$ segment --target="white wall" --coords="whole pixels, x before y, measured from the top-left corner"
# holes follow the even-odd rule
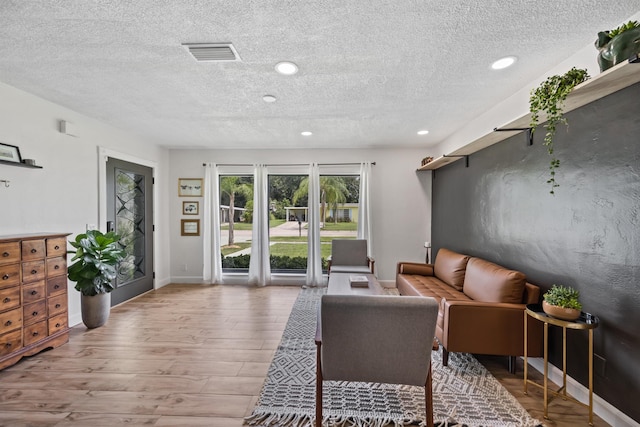
[[[104,231],[104,224],[98,224],[98,146],[156,163],[156,192],[158,199],[155,205],[162,207],[156,211],[156,286],[169,283],[168,218],[164,207],[168,205],[167,190],[168,151],[132,135],[70,110],[4,84],[0,82],[0,142],[19,147],[23,158],[33,158],[44,169],[30,169],[0,164],[0,180],[9,180],[11,185],[7,188],[0,183],[0,236],[5,235],[40,232],[62,232],[76,234],[85,231],[86,224],[95,224]],[[73,283],[69,283],[69,310],[70,324],[78,323],[80,318],[80,302],[79,293],[73,289]],[[58,133],[58,120],[65,120],[74,124],[78,132],[78,138]]]
[[[376,161],[372,169],[371,187],[372,191],[373,255],[376,260],[376,273],[381,280],[395,280],[395,268],[398,261],[425,261],[424,241],[430,241],[431,213],[431,173],[415,171],[424,155],[424,150],[412,149],[342,149],[338,150],[170,150],[170,180],[171,261],[171,277],[173,282],[196,282],[202,279],[202,237],[180,237],[180,219],[185,217],[181,214],[182,200],[177,193],[177,178],[193,178],[204,177],[203,162],[228,163],[259,163],[283,164],[316,162],[326,163]],[[184,264],[188,266],[185,272]]]

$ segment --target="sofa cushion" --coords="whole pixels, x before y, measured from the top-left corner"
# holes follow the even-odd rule
[[[444,248],[440,248],[435,259],[434,270],[434,275],[450,286],[459,291],[462,291],[465,279],[465,270],[470,257],[466,255],[460,254]]]
[[[467,265],[464,281],[463,292],[468,296],[474,300],[486,302],[509,303],[522,303],[526,278],[524,274],[514,270],[510,270],[493,263],[477,258],[470,258]]]
[[[443,298],[450,300],[469,300],[470,298],[461,292],[457,291],[437,278],[432,276],[413,275],[405,274],[398,274],[396,280],[396,285],[400,295],[415,296],[432,297],[439,301]]]

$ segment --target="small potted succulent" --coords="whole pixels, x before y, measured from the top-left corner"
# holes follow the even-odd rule
[[[542,305],[544,312],[551,316],[564,320],[576,320],[581,314],[582,305],[579,301],[579,291],[570,287],[554,284],[551,289],[546,292],[543,296],[543,301]]]

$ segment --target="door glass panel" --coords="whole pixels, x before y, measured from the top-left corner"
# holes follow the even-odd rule
[[[254,213],[253,206],[253,176],[222,175],[220,179],[220,227],[222,262],[223,272],[247,272],[249,268],[251,250],[253,218]]]
[[[271,264],[271,273],[307,273],[307,253],[308,249],[307,224],[309,212],[307,208],[308,184],[309,178],[305,175],[269,175],[269,249]]]
[[[119,264],[117,280],[118,286],[122,286],[138,278],[145,276],[145,195],[144,191],[146,178],[142,175],[116,168],[115,172],[116,226],[117,233],[121,236],[121,243],[126,253],[126,257]]]
[[[360,177],[356,175],[322,175],[320,179],[320,214],[321,222],[320,226],[321,248],[323,269],[326,273],[327,266],[326,259],[331,253],[331,242],[334,238],[345,239],[355,239],[357,235],[357,227],[359,204],[359,193]]]

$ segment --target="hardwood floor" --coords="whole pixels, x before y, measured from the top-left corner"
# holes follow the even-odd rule
[[[118,425],[235,427],[243,425],[243,417],[251,414],[299,288],[276,286],[257,288],[237,286],[209,286],[172,284],[114,308],[107,326],[88,331],[82,324],[72,328],[70,342],[62,347],[27,358],[0,373],[0,426],[114,426]],[[482,358],[483,362],[535,418],[542,419],[542,401],[537,392],[525,397],[522,392],[522,377],[509,375],[504,358]],[[586,424],[586,410],[566,402],[555,401],[550,408],[551,420],[545,425],[563,427]],[[608,425],[598,418],[594,421],[596,426]]]

